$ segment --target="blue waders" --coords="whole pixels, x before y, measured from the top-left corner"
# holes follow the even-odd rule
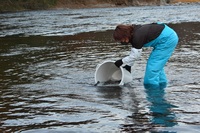
[[[178,42],[178,37],[175,31],[166,25],[165,26],[165,27],[159,36],[154,40],[144,45],[144,47],[153,47],[153,49],[151,53],[147,62],[146,70],[144,78],[144,84],[145,88],[165,88],[167,84],[167,78],[164,69],[164,67],[166,63],[172,54]]]

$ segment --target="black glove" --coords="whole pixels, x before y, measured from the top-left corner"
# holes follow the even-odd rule
[[[122,59],[118,60],[114,63],[117,67],[119,67],[123,64]]]
[[[131,73],[131,66],[126,65],[122,68],[124,68]]]

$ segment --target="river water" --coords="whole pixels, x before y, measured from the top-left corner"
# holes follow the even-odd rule
[[[0,104],[0,132],[19,132],[28,133],[39,132],[43,133],[50,132],[91,132],[95,133],[102,132],[188,132],[200,132],[200,85],[199,81],[200,65],[200,7],[197,3],[193,5],[164,6],[129,7],[119,8],[74,9],[65,9],[42,11],[35,11],[0,14]],[[179,44],[166,66],[166,71],[169,81],[168,87],[164,90],[145,90],[142,83],[147,59],[151,50],[150,48],[143,49],[143,53],[140,59],[135,62],[132,74],[133,78],[132,82],[123,86],[94,86],[94,74],[96,65],[106,60],[116,60],[121,58],[129,53],[130,47],[118,45],[112,38],[112,33],[115,26],[121,23],[129,23],[144,24],[158,21],[167,23],[178,32],[180,40]]]

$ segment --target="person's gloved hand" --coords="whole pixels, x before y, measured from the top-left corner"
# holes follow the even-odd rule
[[[122,68],[124,68],[131,73],[131,66],[126,65]]]
[[[119,67],[123,64],[122,59],[118,60],[114,63],[117,67]]]

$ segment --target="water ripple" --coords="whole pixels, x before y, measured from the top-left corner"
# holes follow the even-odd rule
[[[132,74],[134,79],[131,83],[124,86],[94,86],[94,73],[96,65],[106,60],[117,60],[129,54],[130,47],[126,47],[116,44],[112,38],[113,29],[101,32],[90,32],[73,35],[57,36],[22,36],[24,35],[0,37],[0,120],[0,132],[102,132],[166,132],[180,132],[184,131],[193,132],[197,132],[199,129],[200,97],[199,99],[200,88],[199,79],[200,67],[199,42],[200,38],[199,33],[199,21],[190,23],[170,24],[178,33],[180,40],[179,44],[166,66],[166,70],[169,81],[169,85],[164,91],[158,90],[153,90],[149,91],[145,90],[142,84],[147,59],[152,49],[144,47],[142,56],[139,60],[135,61]],[[58,17],[69,16],[77,19],[83,21],[90,19],[90,12],[94,18],[89,22],[84,22],[82,26],[87,27],[93,20],[96,25],[95,18],[98,22],[101,17],[96,17],[96,10],[107,14],[112,10],[124,18],[123,14],[126,14],[127,18],[135,14],[131,12],[133,8],[144,13],[150,11],[154,12],[160,8],[164,8],[171,11],[173,6],[169,6],[169,10],[167,7],[137,7],[123,8],[118,11],[117,8],[107,9],[86,9],[82,12],[90,11],[85,18],[78,18],[82,16],[81,10],[41,11],[38,17],[38,11],[34,12],[24,12],[6,15],[2,14],[5,18],[0,20],[7,23],[19,25],[27,21],[22,19],[29,19],[26,14],[33,15],[33,21],[39,17],[48,17],[42,20],[52,19],[46,25],[42,25],[37,29],[39,32],[26,29],[29,32],[19,31],[13,33],[23,32],[23,34],[42,34],[55,34],[47,28],[44,33],[43,27],[48,27],[52,23],[51,27],[62,28],[66,29],[67,24],[55,24],[53,17]],[[17,29],[6,29],[7,36]],[[148,21],[148,17],[143,16],[137,21]],[[71,23],[75,28],[70,28],[74,33],[79,25]],[[104,16],[109,22],[113,17]],[[48,15],[53,12],[57,15],[51,17]],[[188,9],[192,10],[190,5]],[[65,22],[61,19],[62,23]],[[169,14],[173,16],[173,13]]]

